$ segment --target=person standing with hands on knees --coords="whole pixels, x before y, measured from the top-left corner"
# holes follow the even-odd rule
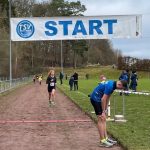
[[[127,85],[127,81],[121,80],[115,81],[111,80],[107,80],[109,81],[102,82],[95,88],[90,96],[91,104],[92,104],[94,109],[97,116],[98,122],[98,129],[100,137],[100,145],[98,146],[108,147],[112,147],[115,143],[116,145],[117,141],[115,141],[110,138],[108,138],[106,128],[106,116],[109,100],[109,99],[111,95],[115,89],[124,89]]]
[[[54,70],[50,70],[48,74],[47,81],[46,79],[46,84],[48,84],[48,88],[49,98],[49,105],[52,105],[50,104],[55,105],[55,97],[56,83],[57,80],[55,76],[55,71]]]

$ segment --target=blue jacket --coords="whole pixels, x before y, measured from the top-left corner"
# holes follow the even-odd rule
[[[128,81],[129,80],[128,73],[122,73],[119,78],[119,80],[123,80]]]
[[[138,78],[136,73],[132,73],[131,78],[131,83],[137,85],[137,82]]]
[[[72,76],[69,80],[69,85],[72,86],[74,82],[74,77]]]

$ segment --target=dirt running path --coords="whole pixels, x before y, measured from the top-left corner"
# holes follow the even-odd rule
[[[41,86],[38,83],[30,85],[25,86],[20,88],[6,96],[0,97],[0,121],[4,120],[5,121],[17,121],[15,124],[14,122],[4,123],[0,122],[0,150],[101,150],[106,149],[98,147],[98,132],[96,126],[92,121],[88,122],[72,122],[50,123],[37,123],[18,122],[21,121],[31,121],[46,120],[44,121],[53,120],[67,120],[74,119],[89,120],[91,119],[87,116],[78,108],[63,94],[57,90],[56,101],[56,106],[52,107],[48,107],[48,101],[47,88],[44,81]],[[109,149],[112,150],[121,150],[121,148],[117,146]]]

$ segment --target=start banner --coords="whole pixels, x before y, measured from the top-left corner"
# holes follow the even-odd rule
[[[80,16],[72,17],[74,16],[68,17],[46,17],[19,18],[11,18],[11,40],[14,41],[27,41],[48,40],[65,40],[86,39],[102,39],[123,38],[136,38],[141,36],[141,34],[142,22],[141,24],[142,16],[140,15],[121,15],[119,16]]]

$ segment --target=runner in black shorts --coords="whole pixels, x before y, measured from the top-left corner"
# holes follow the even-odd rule
[[[91,99],[91,102],[95,111],[96,116],[97,115],[101,115],[103,110],[102,109],[101,102],[97,102]]]
[[[48,88],[49,98],[49,105],[53,104],[54,106],[55,102],[54,103],[55,99],[55,95],[56,83],[56,79],[54,70],[50,70],[48,74],[47,81],[46,79],[46,84],[48,84]]]
[[[127,82],[123,80],[118,81],[108,80],[110,81],[106,81],[102,82],[95,88],[90,96],[91,104],[92,104],[94,109],[97,116],[97,118],[98,122],[97,122],[99,134],[100,136],[100,145],[98,146],[111,147],[118,142],[108,137],[106,127],[106,116],[109,100],[109,99],[111,95],[115,89],[124,89],[126,87],[127,83]]]

